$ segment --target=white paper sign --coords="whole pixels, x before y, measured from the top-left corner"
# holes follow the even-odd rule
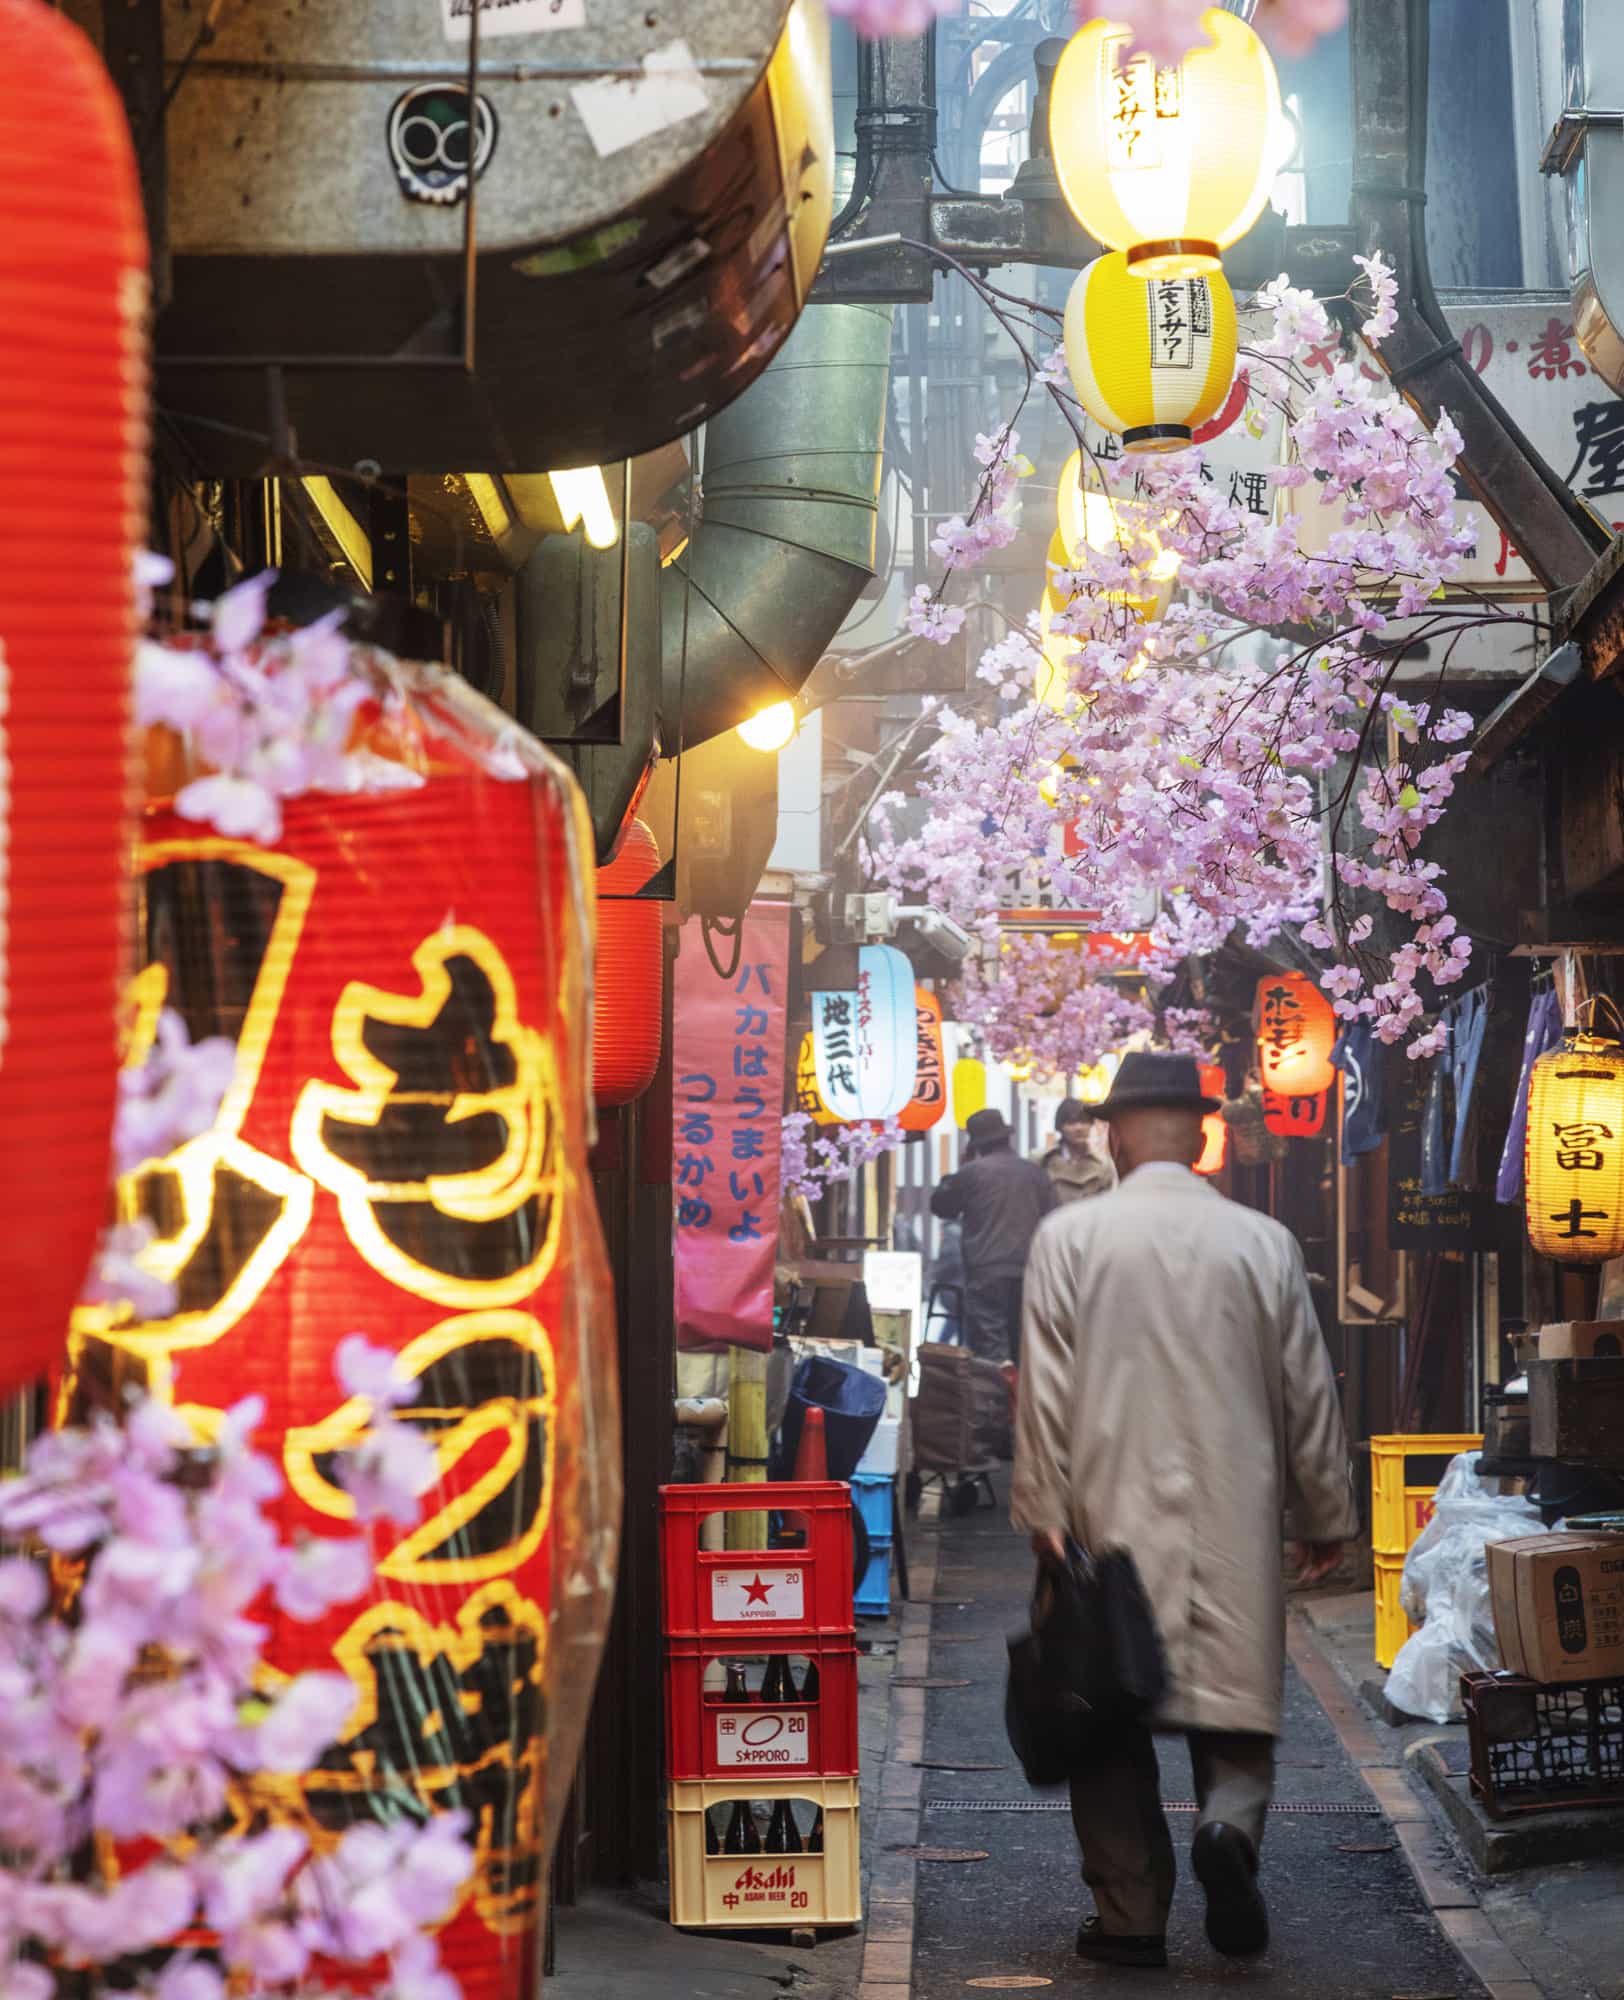
[[[721,1766],[744,1768],[804,1768],[809,1764],[810,1721],[806,1710],[752,1709],[718,1713],[714,1718],[715,1762]]]
[[[779,1622],[804,1618],[804,1572],[799,1569],[760,1568],[716,1569],[711,1572],[711,1619],[719,1623]]]
[[[479,0],[481,43],[488,37],[541,33],[559,29],[583,27],[586,19],[584,0]],[[441,0],[443,28],[446,40],[466,43],[469,39],[473,0]]]
[[[599,156],[607,157],[690,118],[703,114],[709,107],[708,89],[685,40],[678,39],[644,56],[640,77],[603,77],[571,87],[571,96]]]

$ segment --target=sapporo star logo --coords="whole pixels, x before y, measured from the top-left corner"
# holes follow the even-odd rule
[[[769,1583],[764,1582],[758,1572],[751,1583],[745,1587],[745,1600],[747,1604],[766,1604],[772,1587]]]

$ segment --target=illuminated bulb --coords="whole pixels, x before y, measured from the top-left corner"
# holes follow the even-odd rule
[[[594,548],[607,549],[615,545],[619,536],[619,527],[609,500],[601,467],[591,466],[549,473],[554,495],[566,530],[572,530],[578,522],[582,523],[587,541]]]
[[[489,474],[469,473],[464,475],[466,486],[493,540],[500,542],[512,528],[512,516],[495,481]]]
[[[779,751],[789,743],[796,733],[797,719],[795,704],[787,700],[768,706],[737,727],[737,733],[748,746],[760,752],[769,753]]]

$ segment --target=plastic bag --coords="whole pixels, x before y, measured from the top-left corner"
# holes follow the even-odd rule
[[[1463,1659],[1487,1671],[1500,1666],[1488,1585],[1485,1549],[1489,1543],[1542,1531],[1540,1512],[1525,1498],[1501,1495],[1478,1474],[1478,1452],[1455,1456],[1437,1490],[1433,1517],[1406,1555],[1400,1599],[1407,1616],[1421,1624],[1396,1656],[1386,1687],[1387,1698],[1399,1711],[1443,1724],[1460,1714],[1458,1691],[1460,1664]]]

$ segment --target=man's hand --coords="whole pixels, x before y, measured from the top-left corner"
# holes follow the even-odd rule
[[[1045,1562],[1063,1568],[1066,1559],[1064,1534],[1059,1530],[1036,1530],[1031,1537],[1031,1547],[1040,1562]]]
[[[1345,1544],[1341,1541],[1324,1542],[1304,1542],[1297,1545],[1299,1564],[1295,1580],[1298,1587],[1308,1587],[1323,1581],[1333,1574],[1343,1559]]]

